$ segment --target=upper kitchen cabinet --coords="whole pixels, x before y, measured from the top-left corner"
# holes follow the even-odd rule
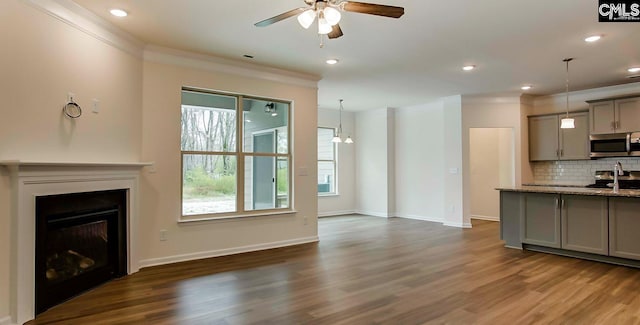
[[[589,116],[587,111],[570,113],[570,117],[575,119],[575,129],[560,129],[560,121],[566,114],[559,114],[529,117],[529,160],[534,161],[563,160],[572,160],[589,159],[589,145],[588,141],[589,131]]]
[[[590,134],[622,133],[640,131],[640,97],[637,95],[621,98],[607,99],[588,101],[589,105],[590,119]]]

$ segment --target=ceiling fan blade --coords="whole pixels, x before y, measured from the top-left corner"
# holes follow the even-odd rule
[[[394,18],[400,18],[404,13],[404,8],[402,7],[365,3],[353,1],[346,1],[342,3],[342,8],[346,11],[389,17]]]
[[[329,39],[335,39],[340,37],[343,36],[343,33],[338,23],[337,25],[332,26],[332,31],[327,35]]]
[[[280,21],[291,17],[299,14],[303,12],[309,8],[296,8],[273,17],[266,19],[254,24],[257,27],[264,27]]]

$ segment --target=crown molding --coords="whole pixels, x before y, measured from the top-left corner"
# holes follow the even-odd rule
[[[190,52],[152,45],[148,45],[144,50],[144,61],[174,65],[208,71],[219,72],[271,81],[317,89],[320,77],[314,75],[301,73],[249,63],[207,55]]]
[[[111,23],[79,5],[71,0],[21,0],[25,3],[93,37],[98,40],[115,47],[139,58],[143,58],[144,43],[131,35],[120,29]]]
[[[21,0],[26,4],[55,18],[100,41],[124,51],[136,57],[148,61],[175,65],[192,68],[231,74],[317,89],[320,77],[315,75],[301,73],[239,61],[152,45],[147,45],[121,29],[71,0]]]
[[[596,88],[574,91],[569,91],[570,106],[587,106],[586,100],[595,100],[609,97],[626,95],[631,94],[635,94],[640,92],[640,82],[633,83],[629,83],[618,85]],[[566,99],[566,93],[562,93],[545,96],[537,97],[534,100],[534,107],[557,106],[564,106]]]

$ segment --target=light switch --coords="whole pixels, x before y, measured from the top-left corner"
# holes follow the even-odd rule
[[[449,173],[452,174],[458,174],[459,172],[459,168],[455,168],[456,167],[452,168],[449,168]]]
[[[99,100],[94,98],[92,101],[92,112],[95,113],[99,113]]]

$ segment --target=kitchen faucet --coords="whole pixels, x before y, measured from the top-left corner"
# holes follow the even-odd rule
[[[624,171],[620,162],[621,161],[617,161],[614,166],[614,177],[613,190],[614,192],[618,192],[619,190],[619,185],[618,176],[620,176],[624,175]]]

